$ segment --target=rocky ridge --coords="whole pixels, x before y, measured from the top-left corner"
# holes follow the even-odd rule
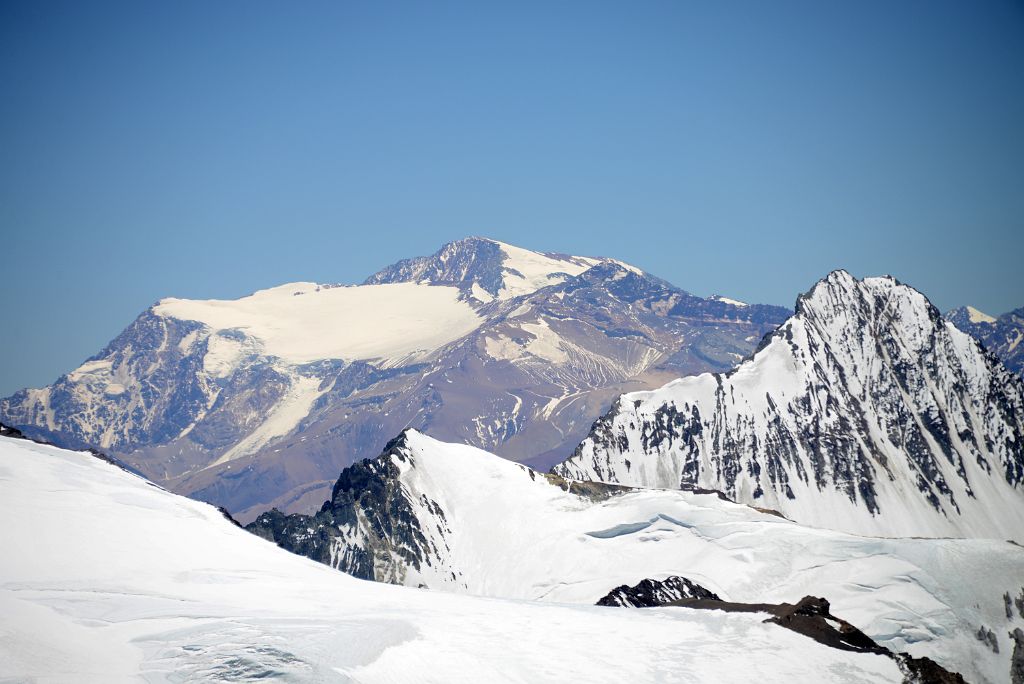
[[[763,340],[755,354],[732,371],[681,378],[657,390],[624,394],[598,422],[570,458],[552,470],[563,477],[657,488],[696,486],[719,490],[739,502],[771,508],[798,522],[863,534],[895,536],[973,536],[1024,540],[1024,383],[978,343],[945,320],[922,294],[890,277],[858,279],[837,270],[796,301],[796,314]]]

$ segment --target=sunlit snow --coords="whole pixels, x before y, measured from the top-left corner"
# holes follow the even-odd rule
[[[239,329],[262,344],[264,353],[291,363],[304,363],[324,359],[360,360],[402,357],[417,352],[432,351],[467,334],[480,325],[481,320],[470,305],[458,299],[460,293],[457,288],[406,283],[344,287],[324,287],[311,283],[292,283],[258,292],[238,300],[206,300],[164,299],[153,309],[158,315],[202,322],[215,331]]]
[[[763,621],[763,615],[663,609],[640,610],[543,604],[478,598],[363,582],[288,553],[232,525],[212,507],[170,494],[89,455],[0,438],[0,538],[6,551],[0,564],[0,679],[18,681],[121,682],[285,680],[307,682],[642,682],[791,682],[813,676],[817,682],[897,682],[903,679],[895,663],[883,656],[842,652]]]

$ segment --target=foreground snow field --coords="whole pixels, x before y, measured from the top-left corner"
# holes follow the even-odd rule
[[[169,493],[92,456],[0,437],[0,545],[0,680],[69,681],[235,681],[266,677],[295,681],[409,682],[574,681],[783,682],[806,681],[893,682],[902,679],[896,664],[886,657],[838,651],[763,621],[764,616],[671,609],[636,610],[487,599],[364,582],[288,553],[234,526],[212,507]]]
[[[385,453],[342,474],[330,512],[313,517],[291,517],[286,538],[275,538],[289,549],[303,551],[303,541],[323,533],[334,535],[318,560],[340,567],[363,551],[372,561],[372,578],[464,594],[592,605],[615,587],[675,575],[684,576],[728,601],[751,603],[795,603],[808,594],[828,598],[837,617],[845,618],[887,649],[931,658],[973,682],[1006,682],[1015,645],[1008,632],[1024,625],[1024,615],[1006,615],[1003,595],[1024,593],[1024,548],[1002,540],[868,537],[806,526],[716,496],[674,490],[622,490],[609,496],[607,487],[590,483],[565,483],[469,446],[445,443],[409,429]],[[981,626],[993,630],[999,653],[975,637]]]

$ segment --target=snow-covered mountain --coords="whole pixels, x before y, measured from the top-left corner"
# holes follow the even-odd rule
[[[997,317],[993,317],[969,306],[965,306],[947,312],[945,317],[958,328],[976,338],[989,350],[998,356],[1008,368],[1024,376],[1024,311],[1023,307]]]
[[[764,620],[765,614],[742,614],[675,608],[636,609],[541,604],[445,594],[361,581],[286,552],[236,527],[211,506],[177,496],[92,456],[0,436],[0,618],[0,680],[14,682],[179,682],[183,681],[396,682],[678,682],[781,683],[804,681],[895,683],[904,680],[903,663],[879,653],[839,650]]]
[[[836,270],[797,300],[795,315],[762,342],[758,352],[731,372],[681,378],[657,390],[625,394],[596,424],[571,458],[553,470],[567,478],[666,488],[697,486],[720,490],[738,501],[774,509],[799,522],[863,534],[987,537],[1024,541],[1024,382],[966,334],[944,320],[922,294],[890,277],[858,279]]]
[[[419,427],[440,438],[471,443],[546,468],[572,450],[615,396],[627,390],[655,387],[680,374],[730,368],[788,315],[786,309],[698,298],[617,260],[537,253],[488,239],[471,238],[447,244],[433,256],[399,262],[354,287],[292,282],[235,300],[164,299],[146,311],[106,348],[47,388],[24,390],[0,402],[0,420],[62,446],[97,448],[121,459],[170,489],[225,506],[244,521],[272,505],[288,510],[312,510],[327,497],[341,467],[377,452],[406,426]]]
[[[408,429],[379,457],[353,465],[340,475],[331,498],[315,516],[289,515],[271,511],[258,517],[248,529],[290,550],[364,578],[462,594],[592,605],[617,590],[650,580],[659,582],[669,598],[716,596],[731,602],[795,603],[808,594],[829,599],[833,613],[854,624],[884,647],[932,658],[974,682],[1006,682],[1015,645],[1007,633],[1024,623],[1024,610],[1006,613],[1004,595],[1024,598],[1024,548],[1002,540],[871,538],[799,525],[775,514],[734,503],[714,492],[632,489],[615,485],[570,481],[498,458],[470,446],[443,443]],[[996,649],[976,637],[981,627],[994,635]]]

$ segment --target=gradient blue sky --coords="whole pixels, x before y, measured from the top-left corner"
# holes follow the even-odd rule
[[[1024,305],[1024,3],[1019,2],[526,2],[492,3],[41,2],[0,2],[0,261],[4,313],[0,331],[0,394],[48,383],[98,350],[161,296],[232,297],[291,280],[353,282],[402,257],[431,253],[445,241],[477,233],[539,250],[616,256],[702,296],[713,293],[788,306],[826,272],[841,266],[858,275],[891,273],[924,291],[943,310],[968,302],[994,314]]]

